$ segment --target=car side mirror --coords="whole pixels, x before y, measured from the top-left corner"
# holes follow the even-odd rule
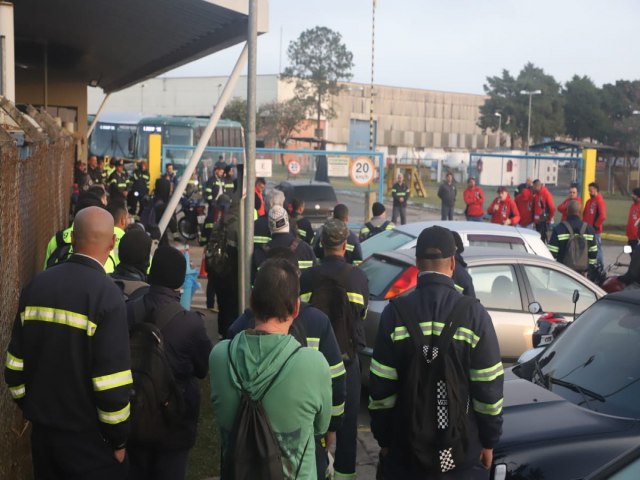
[[[528,307],[528,311],[532,314],[537,314],[543,311],[542,308],[541,304],[538,302],[531,302]]]
[[[625,245],[623,248],[623,252],[627,254],[631,254],[633,250],[631,246],[629,245]]]
[[[578,301],[580,297],[580,294],[578,290],[576,290],[578,289],[574,290],[572,298],[572,303],[577,304]]]

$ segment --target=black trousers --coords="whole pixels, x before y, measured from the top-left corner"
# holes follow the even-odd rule
[[[361,377],[358,356],[346,369],[346,392],[345,411],[342,426],[336,431],[336,446],[334,466],[336,480],[351,475],[355,475],[356,469],[357,437],[357,420],[360,403],[361,383]]]
[[[136,445],[131,447],[129,452],[130,468],[128,480],[184,480],[186,474],[188,461],[189,449],[183,450],[159,450],[152,448],[141,447]]]
[[[115,459],[112,448],[107,445],[98,431],[88,432],[76,432],[56,430],[37,425],[33,425],[31,436],[33,468],[34,467],[34,480],[125,480],[128,472],[128,458],[121,464]]]
[[[402,225],[406,224],[406,204],[402,204],[404,205],[396,206],[394,204],[392,211],[392,222],[397,225],[397,221],[399,217],[400,219],[400,224]]]

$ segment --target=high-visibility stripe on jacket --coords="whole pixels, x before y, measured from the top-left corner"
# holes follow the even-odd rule
[[[412,355],[419,355],[406,327],[408,321],[417,322],[423,335],[437,341],[444,327],[444,322],[462,295],[455,290],[452,279],[437,273],[423,273],[419,275],[417,289],[405,298],[415,314],[412,318],[404,319],[399,318],[393,306],[388,304],[381,316],[370,368],[369,391],[370,395],[369,404],[372,432],[381,447],[389,447],[400,461],[411,462],[411,450],[408,446],[408,437],[412,426],[400,423],[396,405],[404,404],[402,383]],[[478,432],[469,437],[468,462],[476,462],[481,448],[492,448],[500,438],[502,421],[501,411],[503,398],[503,371],[497,339],[492,322],[484,307],[477,303],[469,311],[469,317],[464,320],[454,335],[450,348],[456,352],[453,361],[458,362],[457,368],[467,373],[470,408],[467,418],[469,432]]]
[[[567,243],[571,236],[567,228],[563,223],[559,223],[554,229],[548,244],[548,248],[554,257],[558,262],[563,263],[566,252]],[[587,242],[588,248],[588,264],[595,266],[597,263],[597,253],[598,249],[595,237],[595,231],[591,225],[587,225],[584,235],[582,235]],[[578,216],[569,216],[567,221],[575,234],[579,234],[583,223]]]
[[[125,307],[121,291],[106,274],[101,265],[92,258],[73,254],[67,261],[36,276],[22,292],[5,361],[5,378],[12,396],[23,410],[25,417],[35,424],[63,431],[87,431],[98,430],[113,448],[123,446],[128,434],[130,409],[129,398],[132,381],[130,368],[128,330]]]

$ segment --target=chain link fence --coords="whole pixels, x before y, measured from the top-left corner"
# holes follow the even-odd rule
[[[39,132],[32,123],[12,106],[3,101],[4,116],[7,120],[0,130],[0,209],[2,213],[0,224],[0,263],[2,270],[0,277],[0,349],[4,358],[18,306],[20,290],[42,269],[47,243],[53,234],[67,224],[73,173],[74,147],[72,138],[56,125],[53,119],[46,114],[39,114],[37,120],[43,132]],[[0,478],[8,480],[31,478],[31,469],[29,436],[30,430],[21,413],[12,400],[5,386],[0,389]]]

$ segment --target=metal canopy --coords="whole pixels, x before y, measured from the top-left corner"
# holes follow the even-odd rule
[[[101,0],[20,0],[14,3],[15,27],[15,60],[17,69],[43,71],[46,62],[49,77],[58,81],[81,81],[89,85],[102,87],[107,93],[122,89],[243,41],[247,39],[248,17],[247,2],[240,0],[129,0],[125,1]],[[267,30],[267,0],[260,0],[258,28],[261,34]]]

